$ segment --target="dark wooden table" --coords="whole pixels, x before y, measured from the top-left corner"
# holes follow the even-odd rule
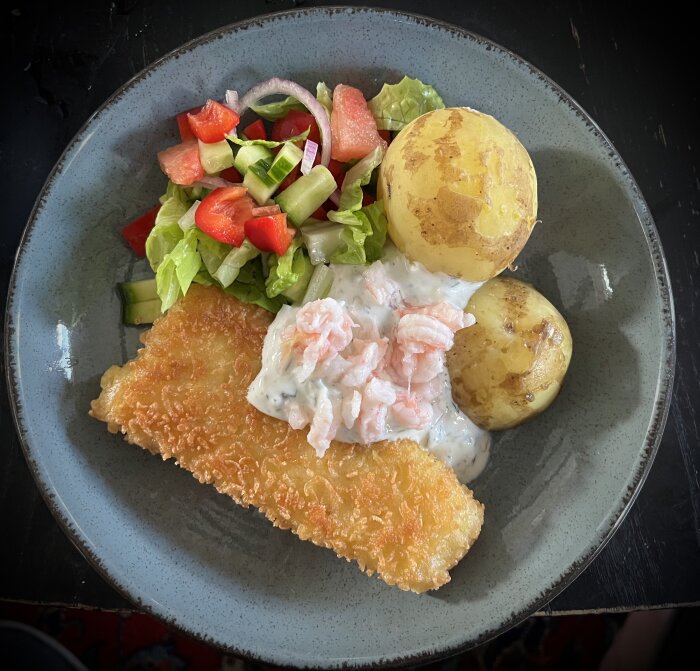
[[[621,528],[587,570],[548,606],[550,612],[630,610],[700,603],[700,412],[700,181],[698,173],[698,99],[694,21],[665,2],[662,14],[636,15],[574,1],[548,2],[502,1],[404,2],[385,0],[382,6],[431,15],[488,37],[524,57],[568,91],[596,120],[612,140],[636,178],[655,218],[668,260],[676,306],[678,357],[673,406],[651,474]],[[76,131],[109,95],[138,71],[184,42],[217,27],[266,12],[336,3],[277,0],[204,3],[93,0],[89,5],[19,2],[2,11],[3,95],[0,153],[2,216],[0,243],[0,294],[4,303],[14,253],[32,206],[49,171]],[[0,393],[0,599],[130,609],[129,602],[105,583],[63,534],[47,509],[25,463],[12,421],[3,374]]]

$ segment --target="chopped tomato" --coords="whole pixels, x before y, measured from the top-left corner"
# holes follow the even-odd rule
[[[344,178],[346,172],[345,165],[339,161],[332,159],[329,162],[328,169],[332,174],[335,179],[338,189],[341,189]]]
[[[362,203],[363,207],[371,204],[375,202],[376,198],[370,194],[365,192],[363,192],[363,196]]]
[[[265,206],[255,207],[252,212],[252,216],[254,217],[273,216],[281,213],[280,207],[277,205],[271,205]]]
[[[188,117],[189,113],[195,114],[202,110],[202,105],[182,112],[175,116],[181,139],[184,142],[196,139],[196,137],[192,131],[189,124]]]
[[[379,134],[374,117],[361,91],[353,87],[340,84],[335,87],[333,98],[333,107],[331,115],[332,147],[332,158],[344,162],[354,159],[360,159],[370,153],[378,146],[386,147],[387,143]]]
[[[291,110],[281,119],[274,122],[271,133],[271,139],[275,141],[283,141],[300,134],[310,128],[308,139],[320,144],[320,132],[315,119],[311,113],[295,110]]]
[[[242,183],[243,178],[239,172],[235,167],[231,167],[225,169],[219,173],[219,177],[227,181],[234,183]]]
[[[383,140],[387,143],[387,145],[391,143],[392,139],[392,135],[390,130],[383,130],[379,129],[378,133]]]
[[[225,139],[226,134],[230,133],[239,123],[240,117],[230,108],[216,101],[209,99],[199,112],[195,114],[188,113],[187,116],[191,130],[198,139],[205,143],[212,143],[221,141]]]
[[[145,243],[148,236],[155,224],[156,216],[161,206],[157,205],[129,224],[122,229],[122,235],[137,256],[141,257],[145,257]]]
[[[218,188],[209,193],[201,202],[195,213],[195,223],[203,231],[218,241],[238,247],[242,244],[245,238],[245,222],[251,218],[254,205],[253,201],[247,194],[247,188],[240,186]]]
[[[300,173],[301,165],[299,164],[292,169],[292,170],[284,179],[281,183],[278,190],[279,192],[283,191],[295,181],[300,176],[301,172]]]
[[[311,218],[317,219],[322,221],[327,219],[327,213],[323,207],[319,207],[311,216]]]
[[[264,123],[262,119],[259,119],[247,126],[243,131],[243,133],[248,140],[267,140],[267,132]]]
[[[253,245],[262,251],[267,251],[274,252],[280,255],[284,254],[290,245],[295,233],[294,229],[287,227],[287,216],[284,212],[276,215],[259,217],[248,220],[245,224],[245,234]]]
[[[201,179],[205,174],[200,160],[198,144],[196,140],[191,140],[168,148],[158,153],[157,155],[160,166],[162,170],[173,183],[181,185],[189,185]]]

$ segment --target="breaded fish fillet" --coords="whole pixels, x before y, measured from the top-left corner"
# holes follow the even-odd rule
[[[467,552],[480,533],[484,508],[446,465],[412,441],[383,442],[368,446],[333,443],[322,459],[317,457],[302,432],[253,408],[246,400],[246,390],[260,369],[262,345],[272,315],[261,308],[241,302],[216,288],[193,285],[187,294],[141,338],[145,346],[135,358],[121,367],[113,366],[102,375],[100,397],[91,403],[91,415],[107,423],[110,432],[122,431],[127,440],[175,462],[192,473],[200,482],[211,484],[243,506],[255,505],[275,524],[359,564],[369,574],[376,572],[386,583],[417,592],[438,588],[450,580],[448,572]]]

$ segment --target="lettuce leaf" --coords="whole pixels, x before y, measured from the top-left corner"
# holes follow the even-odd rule
[[[165,258],[175,247],[184,236],[184,232],[177,223],[189,209],[191,205],[188,194],[184,188],[169,181],[165,194],[160,198],[161,206],[156,216],[154,227],[151,231],[146,241],[146,255],[152,269],[156,271]]]
[[[384,246],[386,241],[388,224],[382,200],[373,203],[365,207],[361,210],[368,220],[372,230],[372,235],[367,237],[365,241],[365,249],[367,262],[373,262],[382,258],[384,253]]]
[[[284,117],[289,111],[294,110],[307,111],[305,106],[293,97],[289,96],[283,100],[261,105],[251,105],[250,109],[258,115],[269,121],[275,121]]]
[[[269,273],[265,284],[267,296],[273,298],[290,288],[301,278],[306,268],[306,259],[301,246],[303,242],[301,238],[295,238],[282,256],[271,254],[267,260]]]
[[[265,279],[262,271],[262,267],[260,257],[256,257],[244,265],[241,269],[236,280],[236,281],[223,290],[242,301],[255,304],[271,312],[276,313],[285,303],[284,299],[280,296],[271,298],[266,294]]]
[[[233,135],[227,136],[227,140],[239,146],[254,146],[252,145],[262,146],[268,148],[276,148],[288,142],[294,142],[307,140],[310,130],[309,128],[297,135],[282,141],[264,140],[245,140]]]
[[[172,196],[165,200],[162,204],[156,216],[154,227],[163,226],[167,226],[178,222],[181,217],[188,211],[189,205],[187,200],[182,200],[177,196]]]
[[[183,237],[184,233],[176,221],[174,224],[155,226],[151,231],[146,241],[145,249],[147,258],[152,269],[156,272],[166,257],[175,247]]]
[[[185,295],[191,283],[200,270],[202,263],[201,257],[197,250],[197,229],[190,229],[167,255],[163,259],[156,272],[156,288],[161,301],[161,311],[165,312],[171,307],[180,295]]]
[[[198,248],[205,270],[212,276],[214,275],[232,248],[232,246],[218,241],[197,228],[198,232]]]
[[[418,80],[406,76],[397,84],[384,84],[380,92],[368,102],[369,107],[373,114],[380,130],[400,130],[410,122],[423,114],[436,109],[441,109],[445,107],[443,100],[433,87]]]
[[[381,146],[377,146],[373,151],[355,164],[346,174],[343,181],[341,191],[339,210],[349,210],[354,211],[359,210],[362,206],[363,195],[362,186],[366,185],[370,182],[374,169],[380,164],[383,159],[385,150]]]
[[[387,222],[382,201],[377,201],[357,211],[346,210],[340,211],[332,211],[328,213],[329,220],[347,226],[342,233],[343,247],[334,253],[330,259],[332,263],[361,265],[380,259],[383,255],[383,248],[386,240],[387,228]]]
[[[182,202],[182,203],[186,203],[189,198],[187,188],[176,184],[169,180],[166,188],[166,192],[159,198],[160,203],[163,204],[170,199],[173,198]]]
[[[330,88],[323,82],[318,82],[316,89],[316,97],[319,102],[326,110],[328,114],[329,118],[332,112],[333,105],[332,100],[332,92]]]
[[[241,269],[246,263],[260,254],[260,252],[250,241],[246,239],[239,248],[232,247],[213,274],[214,280],[215,278],[224,289],[234,282],[238,276]]]
[[[267,296],[266,283],[260,259],[260,251],[246,239],[239,249],[217,241],[195,226],[190,227],[183,231],[178,222],[194,202],[193,193],[170,182],[167,190],[161,199],[162,205],[153,228],[146,242],[146,256],[156,275],[156,287],[161,303],[161,312],[166,312],[189,288],[192,282],[218,286],[245,302],[254,303],[272,312],[277,312],[286,301],[282,296]],[[286,282],[293,278],[291,274],[286,280],[278,277],[282,292],[286,289]],[[292,272],[298,271],[298,260],[296,268],[292,257]]]

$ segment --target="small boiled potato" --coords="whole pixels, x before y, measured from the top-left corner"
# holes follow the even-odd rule
[[[428,112],[408,124],[390,144],[379,170],[378,195],[383,200],[388,222],[388,236],[403,254],[434,272],[442,272],[471,281],[485,281],[497,275],[512,263],[527,241],[535,224],[537,211],[537,182],[534,167],[526,149],[512,132],[493,117],[469,108],[448,108]]]
[[[456,332],[454,347],[446,354],[454,401],[477,425],[488,430],[499,430],[513,427],[540,413],[550,405],[558,393],[572,356],[572,338],[566,321],[553,305],[530,285],[512,278],[500,277],[488,281],[474,293],[466,309],[476,317],[476,324]]]

